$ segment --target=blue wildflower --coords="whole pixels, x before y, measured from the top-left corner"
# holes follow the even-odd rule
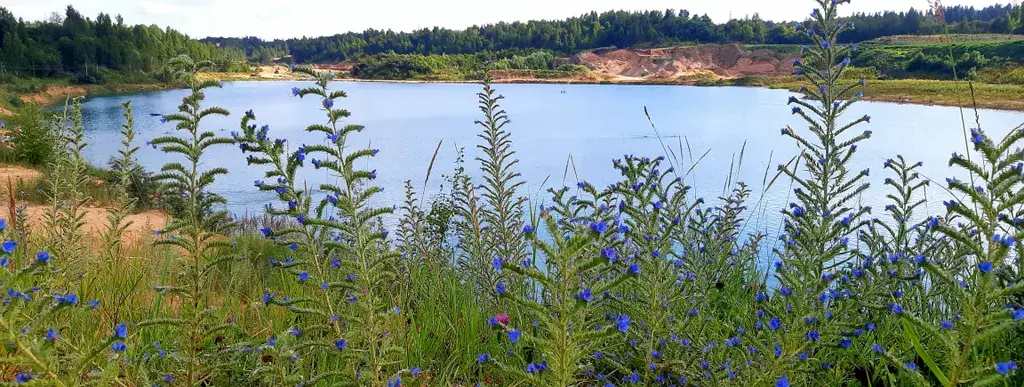
[[[592,301],[593,297],[592,296],[591,290],[590,288],[586,288],[577,294],[577,298],[583,301],[588,303]]]
[[[1005,362],[996,364],[995,368],[998,373],[1002,375],[1005,375],[1011,371],[1016,369],[1017,365],[1015,361],[1009,361]]]
[[[344,351],[347,347],[347,343],[346,339],[339,339],[334,342],[335,347],[340,351]]]
[[[514,344],[518,342],[521,336],[521,330],[519,329],[516,329],[508,331],[508,337],[512,344]]]
[[[15,381],[18,383],[26,383],[32,380],[33,378],[32,374],[31,373],[26,371],[27,372],[18,373],[16,376]]]
[[[122,353],[120,352],[125,352],[127,348],[125,343],[122,341],[117,341],[112,344],[111,349],[115,352]]]
[[[776,382],[775,387],[790,387],[790,382],[787,375],[782,375],[780,379]]]
[[[613,248],[602,248],[601,251],[601,256],[609,260],[609,262],[616,262],[617,259],[615,251]]]
[[[819,332],[815,330],[810,330],[812,331],[808,331],[806,335],[806,339],[809,341],[816,341],[820,340],[820,334]]]
[[[623,333],[627,332],[630,326],[631,321],[628,315],[623,314],[618,317],[616,322],[616,326],[619,331]]]
[[[11,254],[13,253],[17,246],[17,242],[10,240],[3,242],[2,246],[2,250],[4,253]]]
[[[986,274],[991,272],[993,269],[993,263],[991,262],[982,262],[978,264],[978,268],[981,272]]]

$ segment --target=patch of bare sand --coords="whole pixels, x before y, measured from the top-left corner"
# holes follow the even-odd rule
[[[749,51],[736,44],[710,45],[649,49],[619,49],[584,52],[569,59],[570,63],[579,64],[587,67],[600,76],[621,81],[631,81],[637,79],[674,79],[705,74],[712,74],[723,77],[760,76],[776,76],[789,74],[792,70],[791,60],[767,50]]]
[[[43,177],[43,173],[37,170],[22,167],[6,165],[0,165],[0,201],[4,204],[0,214],[7,220],[13,219],[10,207],[11,198],[8,187],[12,187],[16,190],[20,187],[28,186]],[[126,245],[132,245],[152,237],[153,230],[162,229],[169,223],[170,219],[168,215],[158,211],[148,211],[128,216],[125,221],[131,223],[122,237],[122,243]],[[82,220],[85,224],[83,231],[87,238],[94,246],[99,247],[100,235],[107,231],[109,226],[108,216],[113,212],[110,208],[93,207],[84,209],[84,216]],[[28,225],[31,230],[45,231],[45,214],[51,209],[47,205],[26,205],[26,211]],[[15,203],[16,207],[25,206],[25,203]]]
[[[81,86],[56,86],[52,87],[49,87],[42,91],[34,94],[24,95],[21,96],[22,101],[43,105],[47,105],[62,98],[83,96],[87,94],[87,90]]]
[[[8,180],[11,180],[12,185],[16,186],[24,184],[28,184],[42,178],[43,174],[37,170],[16,166],[4,165],[0,165],[0,182],[6,187]]]
[[[155,230],[163,229],[170,221],[170,216],[158,211],[147,211],[128,216],[124,221],[130,224],[122,236],[121,243],[127,246],[133,246],[140,242],[152,239]],[[101,247],[101,237],[109,228],[109,216],[112,210],[107,208],[86,208],[82,210],[84,214],[82,221],[84,222],[83,233],[91,244],[96,247]],[[30,230],[41,230],[40,228],[45,226],[45,214],[50,210],[50,206],[40,205],[30,205],[25,209]],[[10,210],[4,210],[1,212],[7,214]]]

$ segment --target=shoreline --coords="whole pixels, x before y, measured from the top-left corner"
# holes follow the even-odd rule
[[[972,102],[969,81],[921,80],[870,80],[864,88],[865,97],[861,101],[927,106],[934,106],[1024,112],[1024,86],[980,83],[974,83],[975,98]],[[745,79],[739,78],[732,78],[713,83],[706,83],[691,81],[649,79],[639,80],[521,79],[496,79],[491,82],[497,84],[584,85],[664,86],[723,87],[749,87],[782,90],[798,93],[799,84],[786,79],[758,78],[754,84],[739,84]],[[479,81],[439,80],[387,80],[343,78],[340,82],[410,84],[477,84]]]
[[[935,80],[870,80],[865,87],[863,101],[930,106],[939,106],[1024,112],[1024,86],[976,83],[972,94],[967,81],[960,82]],[[630,79],[553,78],[549,79],[527,78],[501,78],[491,81],[496,84],[583,85],[670,86],[719,87],[756,87],[798,92],[800,83],[791,78],[723,78],[713,82],[704,81],[660,78]],[[179,85],[167,83],[144,84],[92,85],[77,86],[65,85],[54,85],[34,94],[21,96],[24,101],[45,106],[57,104],[69,95],[100,96],[169,90],[178,89]],[[479,84],[474,80],[395,80],[339,78],[337,82],[408,84]],[[226,76],[221,72],[206,75],[222,82],[292,82],[307,80],[302,77],[258,78]]]

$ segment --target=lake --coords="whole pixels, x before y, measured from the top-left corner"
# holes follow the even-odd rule
[[[791,92],[763,88],[601,85],[496,85],[512,123],[508,125],[519,161],[517,169],[527,181],[523,194],[539,200],[550,198],[543,189],[575,184],[578,177],[600,187],[615,181],[620,176],[610,161],[626,154],[657,156],[665,154],[663,144],[678,154],[681,145],[683,170],[707,152],[687,179],[697,194],[710,200],[721,195],[730,166],[735,164],[736,176],[754,191],[749,206],[754,214],[746,232],[758,231],[777,236],[781,218],[778,212],[792,199],[790,182],[781,180],[762,196],[766,166],[771,174],[798,152],[793,140],[780,135],[780,128],[790,125],[800,133],[806,133],[805,124],[785,104]],[[437,143],[443,141],[426,194],[438,193],[441,174],[452,174],[457,148],[466,149],[467,170],[475,177],[479,127],[473,123],[482,116],[475,97],[481,86],[469,84],[413,84],[338,82],[332,86],[349,94],[335,105],[352,111],[349,123],[365,125],[366,129],[349,140],[352,145],[368,144],[381,151],[366,167],[378,170],[377,184],[385,188],[380,205],[402,204],[405,180],[411,180],[419,191]],[[851,169],[872,168],[872,187],[862,200],[880,211],[884,205],[883,160],[902,154],[910,161],[923,161],[922,175],[942,182],[952,174],[946,163],[952,152],[965,152],[959,108],[862,102],[852,106],[845,117],[873,116],[870,124],[863,124],[854,131],[873,130],[873,138],[861,144]],[[233,82],[208,92],[207,106],[217,105],[231,110],[231,117],[205,120],[204,128],[227,136],[238,127],[245,110],[253,109],[260,124],[270,124],[272,137],[285,137],[291,145],[323,142],[323,135],[303,132],[308,124],[325,120],[318,100],[292,98],[291,87],[304,87],[308,82]],[[151,115],[174,113],[186,90],[164,91],[90,98],[83,104],[88,143],[87,159],[101,166],[120,148],[121,102],[131,99],[136,113],[140,163],[151,172],[173,158],[142,144],[147,140],[170,133],[174,128]],[[227,167],[232,173],[217,180],[212,189],[229,200],[229,210],[237,215],[259,214],[265,204],[277,198],[254,188],[252,181],[263,178],[263,170],[247,166],[239,148],[224,146],[205,155],[205,166]],[[1024,121],[1024,113],[984,110],[979,112],[981,125],[990,135],[1001,136]],[[929,210],[938,214],[946,194],[937,184],[928,190]],[[313,186],[327,177],[325,172],[309,169],[303,176]],[[974,126],[974,111],[966,111],[969,128]],[[661,138],[643,113],[646,106]],[[737,158],[745,143],[742,166]],[[569,156],[573,162],[566,173]]]

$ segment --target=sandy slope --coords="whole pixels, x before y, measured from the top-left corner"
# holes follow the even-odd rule
[[[792,58],[781,57],[768,50],[749,51],[736,44],[716,45],[707,45],[650,49],[619,49],[607,51],[590,51],[579,54],[569,59],[570,63],[586,66],[599,75],[615,79],[674,79],[682,77],[690,77],[706,74],[728,78],[748,76],[780,76],[792,74]]]

